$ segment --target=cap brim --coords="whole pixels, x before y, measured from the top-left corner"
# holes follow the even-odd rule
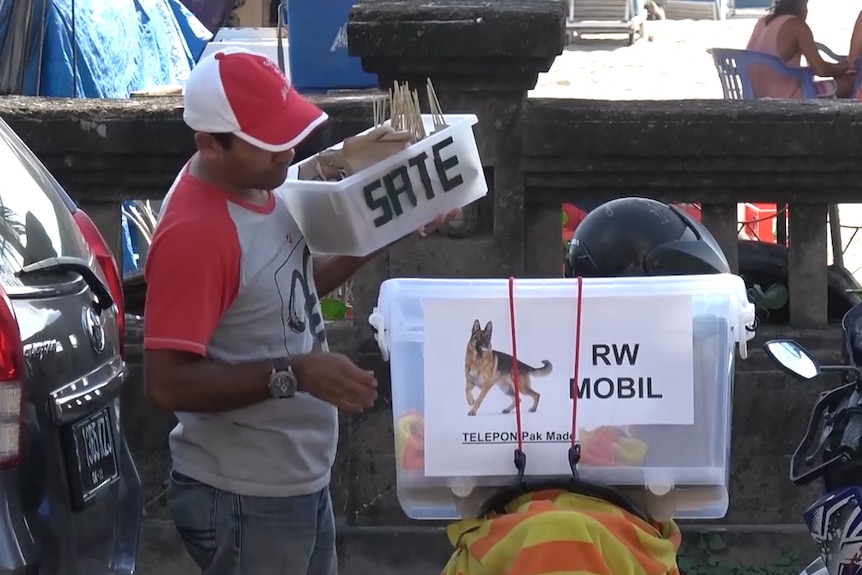
[[[254,146],[270,152],[280,152],[295,148],[299,144],[328,119],[328,115],[313,104],[297,93],[295,89],[291,88],[280,109],[274,111],[266,123],[248,130],[236,132],[235,135]]]

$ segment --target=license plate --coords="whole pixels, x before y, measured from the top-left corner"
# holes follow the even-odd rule
[[[86,502],[99,492],[102,488],[112,483],[118,476],[118,468],[112,426],[108,406],[85,419],[72,425],[72,437],[74,449],[76,474],[71,478],[73,491],[80,503]]]

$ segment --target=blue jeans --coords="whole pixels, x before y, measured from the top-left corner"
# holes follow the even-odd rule
[[[334,517],[328,487],[312,495],[284,498],[240,496],[211,487],[172,470],[167,495],[169,509],[176,527],[189,553],[204,575],[337,575]]]

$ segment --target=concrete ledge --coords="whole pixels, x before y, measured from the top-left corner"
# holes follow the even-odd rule
[[[686,100],[684,106],[675,101],[647,101],[627,102],[547,98],[529,100],[524,135],[525,203],[558,205],[575,196],[586,201],[605,201],[635,193],[663,201],[730,203],[742,202],[831,203],[855,202],[859,196],[859,150],[844,143],[856,141],[862,109],[853,102],[825,101],[821,102]]]
[[[161,200],[171,185],[177,173],[194,152],[193,132],[182,121],[183,104],[181,97],[167,97],[136,99],[75,99],[5,96],[0,99],[0,115],[32,150],[76,201],[87,203],[118,202],[129,198]],[[297,148],[297,160],[302,159],[365,129],[373,123],[373,100],[379,95],[375,90],[355,94],[313,95],[308,98],[329,115],[329,120]]]
[[[684,525],[683,548],[678,561],[685,575],[716,575],[730,573],[756,573],[760,575],[795,575],[816,556],[816,549],[802,525]],[[339,575],[439,575],[452,551],[443,526],[415,527],[384,526],[380,527],[361,527],[339,526]],[[144,525],[138,563],[140,575],[195,575],[199,572],[189,558],[170,521],[149,518]]]

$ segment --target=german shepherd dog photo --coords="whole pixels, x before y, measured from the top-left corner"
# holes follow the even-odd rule
[[[488,321],[483,330],[477,318],[473,323],[471,336],[467,345],[465,363],[466,391],[466,401],[471,408],[467,415],[474,416],[477,412],[489,391],[496,385],[507,395],[512,398],[512,404],[502,411],[509,414],[515,407],[517,399],[514,384],[514,361],[511,355],[494,350],[492,346],[492,321]],[[541,395],[532,388],[532,376],[546,376],[552,372],[552,365],[550,361],[542,360],[542,367],[537,368],[518,361],[518,369],[520,394],[530,397],[533,401],[529,412],[536,412]],[[479,397],[473,397],[473,388],[479,388]]]

